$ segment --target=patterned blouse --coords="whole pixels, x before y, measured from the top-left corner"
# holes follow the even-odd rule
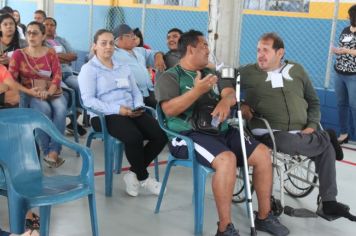
[[[341,74],[356,74],[356,56],[355,56],[348,54],[340,54],[342,55],[337,55],[336,62],[334,67],[336,71],[337,72]],[[352,33],[350,30],[350,26],[349,26],[345,28],[344,28],[339,38],[339,47],[342,47],[350,49],[356,49],[356,33]]]
[[[58,58],[54,49],[49,48],[47,54],[41,57],[32,57],[25,53],[23,50],[19,49],[14,52],[10,60],[9,67],[9,71],[12,75],[15,80],[21,81],[21,84],[28,88],[32,88],[33,84],[33,80],[38,79],[47,80],[51,80],[53,84],[60,86],[62,75],[60,63]],[[49,78],[42,74],[47,74],[51,76]],[[25,54],[27,58],[26,61]]]

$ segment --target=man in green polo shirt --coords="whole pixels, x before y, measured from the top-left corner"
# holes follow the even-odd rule
[[[236,178],[236,166],[243,166],[243,160],[240,137],[237,130],[226,125],[226,119],[230,113],[230,107],[236,103],[234,90],[231,83],[219,81],[212,71],[207,68],[209,51],[207,42],[202,33],[198,31],[191,30],[181,35],[178,44],[178,49],[182,57],[178,65],[169,69],[159,77],[156,83],[155,92],[156,97],[166,117],[168,128],[187,136],[193,140],[197,159],[201,164],[212,168],[216,171],[212,180],[212,188],[217,208],[219,218],[217,236],[238,236],[238,232],[234,227],[231,220],[231,201]],[[279,222],[277,218],[270,213],[270,202],[272,183],[272,167],[269,147],[259,143],[252,138],[246,137],[245,141],[248,159],[248,164],[254,167],[253,179],[259,206],[256,222],[256,229],[270,232],[274,235],[287,235],[290,231]],[[216,105],[211,114],[217,122],[222,123],[219,135],[210,135],[194,130],[191,125],[191,121],[193,110],[198,103],[203,97]],[[185,142],[177,138],[173,138],[169,144],[170,152],[178,158],[186,158],[187,150]]]

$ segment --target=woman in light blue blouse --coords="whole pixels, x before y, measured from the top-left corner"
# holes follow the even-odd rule
[[[124,143],[125,147],[126,156],[131,166],[130,171],[123,177],[126,184],[126,192],[132,196],[137,196],[141,187],[156,195],[160,192],[161,184],[148,175],[147,168],[151,162],[155,159],[165,146],[167,139],[164,133],[160,128],[156,120],[151,116],[144,112],[143,106],[144,106],[142,95],[136,84],[135,79],[129,67],[112,60],[112,56],[114,52],[114,38],[112,32],[102,29],[95,34],[93,47],[95,55],[91,60],[82,67],[78,79],[81,95],[84,105],[104,113],[106,120],[108,131],[111,135]],[[91,113],[91,123],[94,130],[100,131],[100,119]],[[148,141],[144,146],[144,140]]]

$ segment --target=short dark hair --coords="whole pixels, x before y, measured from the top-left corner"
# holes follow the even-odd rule
[[[32,25],[37,25],[39,28],[42,34],[45,35],[45,26],[43,24],[36,21],[31,21],[27,26],[27,28]]]
[[[172,32],[176,32],[180,34],[181,36],[183,33],[180,29],[176,28],[174,28],[170,29],[167,33],[167,35]]]
[[[2,9],[4,13],[13,14],[14,10],[10,7],[8,6],[4,6]]]
[[[36,14],[41,14],[45,19],[47,16],[46,14],[45,11],[41,10],[37,10],[33,13]]]
[[[180,53],[182,58],[183,57],[185,56],[187,51],[187,47],[190,46],[196,47],[199,41],[199,37],[204,36],[202,32],[194,30],[190,30],[187,32],[183,33],[178,41],[178,50]]]
[[[50,17],[46,17],[44,20],[44,21],[48,20],[52,20],[54,22],[55,26],[57,26],[57,22],[54,18]]]
[[[273,32],[267,32],[269,33],[265,33],[260,37],[259,41],[269,40],[269,39],[273,40],[273,44],[272,46],[276,51],[282,48],[284,49],[284,43],[282,39],[277,33]]]
[[[108,33],[113,34],[113,32],[109,30],[105,29],[100,29],[95,33],[94,38],[94,43],[97,43],[99,36],[105,33]]]

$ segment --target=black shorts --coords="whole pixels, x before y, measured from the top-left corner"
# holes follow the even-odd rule
[[[215,157],[221,153],[227,151],[232,151],[237,158],[237,166],[243,166],[243,158],[239,131],[231,127],[225,134],[221,134],[217,136],[209,135],[198,132],[192,131],[185,131],[180,134],[187,136],[192,139],[194,143],[196,157],[199,163],[203,165],[211,168],[211,164]],[[185,141],[178,138],[173,138],[169,144],[169,149],[173,156],[183,159],[187,159],[188,155],[187,145],[186,145]],[[245,141],[247,158],[248,158],[259,144],[259,142],[249,136],[245,136]]]

